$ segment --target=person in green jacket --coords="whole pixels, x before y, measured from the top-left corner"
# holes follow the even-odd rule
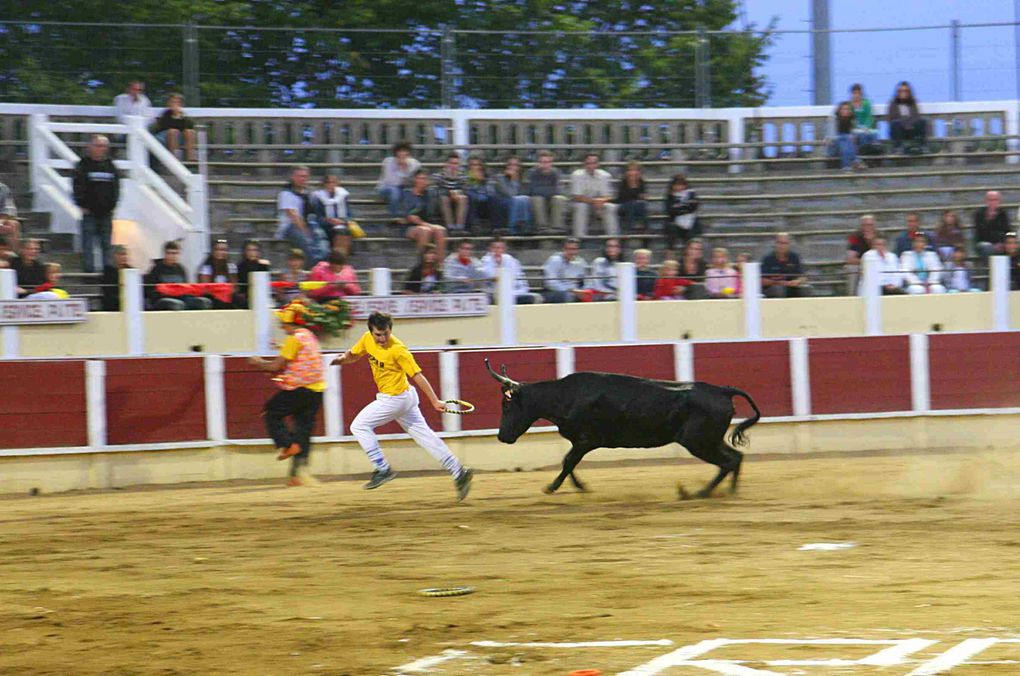
[[[853,133],[859,152],[863,147],[876,144],[878,140],[875,118],[873,114],[871,101],[864,97],[862,85],[855,83],[850,90],[851,95],[850,104],[854,114],[855,122]]]

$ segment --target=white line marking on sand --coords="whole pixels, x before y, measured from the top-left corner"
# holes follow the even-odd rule
[[[965,640],[933,659],[923,664],[907,676],[932,676],[947,672],[951,669],[966,662],[971,657],[998,643],[1000,639],[990,638],[979,639],[974,638]]]
[[[537,648],[587,648],[620,647],[661,646],[668,646],[673,645],[673,641],[665,639],[647,641],[631,640],[598,641],[580,642],[539,642],[523,643],[511,642],[477,641],[471,643],[472,646],[494,648],[514,647]]]
[[[392,670],[399,674],[410,673],[425,673],[432,667],[445,662],[467,656],[469,653],[466,651],[449,649],[438,655],[422,658],[404,665],[397,667]]]

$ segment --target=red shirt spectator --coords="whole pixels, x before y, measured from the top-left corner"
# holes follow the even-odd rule
[[[310,298],[321,302],[329,299],[342,297],[346,295],[359,295],[363,293],[361,288],[358,284],[356,273],[353,267],[347,264],[346,254],[339,250],[333,250],[326,261],[322,261],[315,266],[308,277],[308,281],[322,281],[330,283],[321,288],[309,290],[307,294]]]

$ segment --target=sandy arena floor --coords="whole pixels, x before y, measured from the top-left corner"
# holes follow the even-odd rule
[[[887,646],[724,645],[702,659],[747,660],[747,673],[818,674],[904,674],[967,639],[1016,637],[1020,631],[1020,454],[986,454],[748,462],[740,496],[678,503],[675,484],[698,488],[714,471],[706,465],[579,468],[594,492],[579,495],[566,485],[556,497],[539,493],[554,473],[478,474],[470,501],[457,505],[447,477],[403,477],[371,494],[352,481],[328,482],[309,490],[255,485],[129,491],[0,499],[0,673],[53,674],[413,674],[565,674],[590,667],[609,675],[627,671],[683,646],[714,638],[926,639],[905,665],[893,666],[767,666],[763,660],[858,659]],[[1020,644],[999,644],[942,674],[1020,674]],[[662,644],[600,647],[472,646],[477,640],[501,643],[613,641],[622,639]],[[473,584],[478,592],[459,598],[423,598],[418,588]],[[856,542],[852,549],[800,552],[800,545]],[[708,674],[703,666],[678,666],[661,674]]]

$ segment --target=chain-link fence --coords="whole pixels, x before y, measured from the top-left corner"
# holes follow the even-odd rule
[[[145,81],[155,105],[161,105],[168,92],[183,91],[189,106],[228,107],[560,108],[579,107],[716,107],[811,103],[811,31],[572,32],[568,31],[473,31],[426,28],[407,30],[261,28],[170,24],[92,24],[45,22],[0,22],[0,100],[9,102],[108,104],[131,78]],[[832,32],[832,89],[838,101],[852,82],[862,82],[876,101],[886,101],[898,81],[909,78],[923,101],[1014,99],[1019,88],[1015,24],[953,24],[944,26]]]

